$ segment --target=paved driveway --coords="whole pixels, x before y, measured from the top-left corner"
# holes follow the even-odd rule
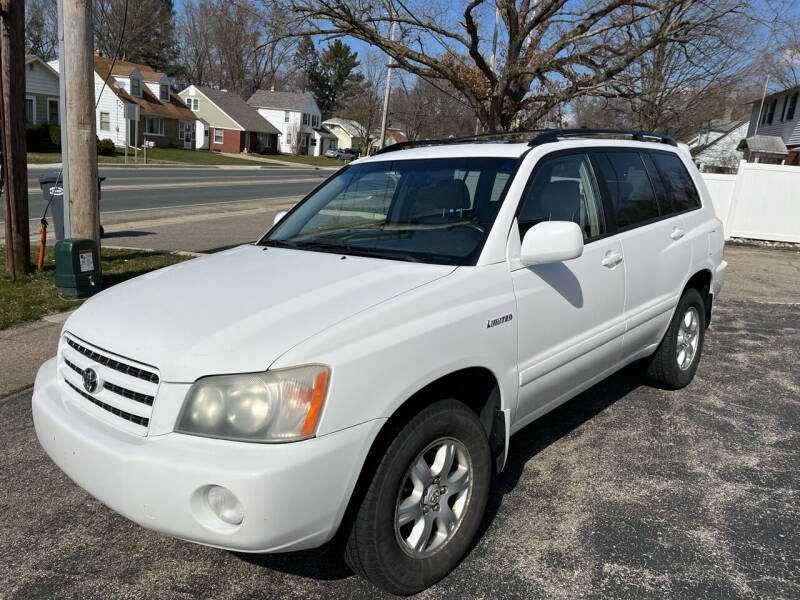
[[[488,515],[475,548],[452,574],[421,598],[669,597],[673,598],[800,597],[800,345],[800,252],[731,248],[726,253],[733,267],[727,293],[717,308],[698,375],[692,385],[676,393],[647,388],[634,367],[603,382],[521,432],[513,439],[509,464],[494,486]],[[31,423],[28,393],[0,401],[0,559],[0,598],[196,598],[377,597],[375,589],[349,572],[331,548],[277,556],[247,556],[190,544],[141,529],[103,507],[63,476],[38,447]]]

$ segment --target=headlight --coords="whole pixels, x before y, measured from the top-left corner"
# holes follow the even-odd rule
[[[186,396],[175,428],[176,432],[209,437],[258,442],[290,442],[314,436],[326,394],[330,371],[320,364],[300,367],[260,373],[205,377],[195,382]]]

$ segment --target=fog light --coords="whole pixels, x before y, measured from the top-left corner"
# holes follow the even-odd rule
[[[206,500],[213,513],[224,522],[234,525],[238,525],[243,522],[244,510],[241,504],[235,496],[230,491],[223,487],[214,485],[209,487],[206,493]]]

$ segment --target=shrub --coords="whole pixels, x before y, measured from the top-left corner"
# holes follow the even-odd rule
[[[45,151],[45,147],[49,142],[49,135],[46,126],[29,123],[26,123],[26,146],[28,152],[40,152]]]
[[[97,146],[97,151],[98,155],[107,156],[114,156],[115,152],[115,146],[112,140],[108,138],[98,141]]]
[[[60,147],[61,142],[60,137],[60,126],[56,124],[52,124],[48,126],[48,133],[50,141],[54,145]]]

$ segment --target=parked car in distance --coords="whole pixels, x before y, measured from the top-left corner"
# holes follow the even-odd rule
[[[56,356],[39,368],[31,410],[40,444],[63,471],[104,504],[145,527],[194,542],[242,552],[282,552],[320,546],[340,531],[348,565],[380,587],[398,595],[418,592],[450,573],[469,549],[484,517],[492,476],[504,468],[511,435],[624,366],[639,360],[653,384],[673,390],[688,385],[698,368],[713,304],[724,282],[723,231],[704,184],[689,155],[664,135],[579,130],[544,132],[528,143],[398,144],[344,167],[289,211],[276,216],[274,226],[257,242],[162,269],[106,290],[84,304],[66,320]]]
[[[340,149],[330,149],[324,153],[326,157],[349,161],[354,160],[358,157],[358,153],[350,149]]]

